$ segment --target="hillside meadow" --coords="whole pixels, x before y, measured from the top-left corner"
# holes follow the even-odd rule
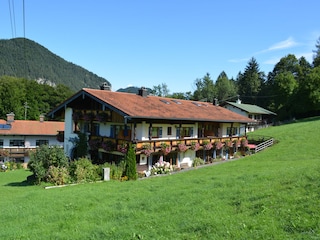
[[[25,178],[32,173],[25,170],[18,170],[10,172],[0,172],[1,211],[0,239],[202,239],[320,239],[320,167],[319,163],[320,117],[257,131],[253,135],[273,136],[279,143],[261,152],[233,161],[229,160],[222,164],[217,164],[175,174],[125,182],[112,181],[78,185],[45,190],[43,186],[29,186]]]

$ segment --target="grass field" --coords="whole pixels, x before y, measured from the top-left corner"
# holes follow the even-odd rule
[[[279,141],[276,145],[257,154],[233,161],[161,177],[155,177],[136,181],[120,182],[114,181],[79,185],[45,190],[42,186],[31,186],[25,181],[30,172],[21,169],[11,172],[0,172],[0,186],[1,212],[0,239],[320,239],[320,166],[319,162],[320,120],[316,118],[311,120],[260,130],[253,134],[272,136]]]

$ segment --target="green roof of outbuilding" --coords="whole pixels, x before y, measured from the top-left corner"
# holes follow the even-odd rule
[[[268,110],[263,108],[256,105],[246,104],[241,103],[227,102],[227,104],[231,105],[244,111],[250,113],[260,114],[273,115],[277,115],[277,114]]]

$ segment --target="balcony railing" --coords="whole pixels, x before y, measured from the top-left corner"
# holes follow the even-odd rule
[[[124,139],[116,139],[112,138],[104,137],[93,136],[89,142],[91,149],[102,148],[109,152],[113,151],[117,151],[118,147],[132,143],[136,145],[136,154],[140,154],[142,150],[144,150],[147,146],[154,152],[161,151],[164,146],[170,146],[171,151],[178,149],[178,144],[183,144],[189,149],[197,143],[201,150],[205,144],[211,143],[213,146],[217,141],[223,144],[227,142],[239,142],[247,137],[243,136],[219,137],[213,137],[209,136],[202,138],[192,138],[170,139],[162,139],[142,140],[144,141],[139,140],[135,140],[131,141]]]

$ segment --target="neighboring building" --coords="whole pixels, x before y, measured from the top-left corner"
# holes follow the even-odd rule
[[[29,160],[29,152],[36,149],[39,146],[43,144],[54,145],[58,145],[63,146],[63,139],[62,135],[64,130],[64,123],[62,122],[44,121],[44,116],[40,116],[39,121],[23,120],[15,120],[14,118],[15,114],[11,113],[7,115],[7,120],[0,119],[0,161],[14,161],[23,163],[27,163]]]
[[[90,150],[91,158],[100,161],[117,162],[121,157],[121,153],[129,142],[136,144],[137,164],[149,167],[163,155],[162,146],[167,145],[167,151],[164,158],[174,164],[186,163],[190,166],[195,156],[204,157],[205,151],[192,151],[191,146],[196,143],[201,146],[207,141],[211,142],[238,139],[246,135],[246,125],[253,120],[211,103],[152,96],[148,95],[145,88],[141,88],[138,94],[115,92],[103,89],[90,89],[84,88],[48,113],[49,117],[65,121],[64,146],[66,154],[72,157],[74,139],[78,132],[87,133]],[[184,144],[188,150],[181,153],[178,148],[179,143]],[[150,157],[146,150],[149,146],[151,153]]]
[[[247,131],[254,131],[255,129],[263,127],[268,125],[273,122],[273,120],[276,115],[276,113],[275,113],[263,108],[256,105],[246,104],[241,103],[241,102],[238,98],[237,102],[227,102],[223,104],[224,107],[229,110],[249,118],[253,120],[254,122],[249,123],[247,127],[248,127]]]

